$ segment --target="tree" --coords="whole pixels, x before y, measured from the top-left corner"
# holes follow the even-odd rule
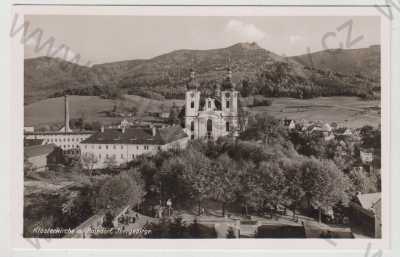
[[[282,127],[281,122],[277,119],[269,115],[263,114],[258,114],[250,119],[249,118],[248,126],[247,130],[241,134],[241,139],[248,140],[262,140],[262,142],[269,144],[279,141],[283,138],[286,138],[286,129]]]
[[[264,201],[272,205],[276,209],[279,204],[286,204],[286,194],[288,187],[285,178],[284,173],[277,161],[270,161],[268,162],[261,162],[258,169],[261,175],[261,178],[265,193],[265,197]]]
[[[286,158],[282,160],[282,167],[284,170],[285,180],[287,188],[286,193],[286,198],[292,207],[293,214],[293,218],[296,218],[296,213],[297,207],[304,196],[305,192],[302,186],[302,174],[300,166],[301,166],[301,160],[295,158],[287,159]]]
[[[355,168],[350,171],[349,176],[349,177],[351,181],[354,186],[353,188],[355,192],[368,193],[373,193],[378,191],[377,188],[376,179],[374,179],[372,173],[369,177],[368,174],[361,168]]]
[[[221,203],[222,207],[222,216],[225,216],[225,208],[226,204],[234,201],[235,199],[236,186],[238,185],[239,181],[238,173],[237,168],[234,161],[231,160],[227,154],[224,154],[219,157],[213,163],[212,176],[210,176],[209,184],[211,185],[210,196],[213,199]]]
[[[337,202],[341,202],[347,204],[349,198],[347,193],[350,187],[350,183],[346,176],[342,173],[332,161],[323,160],[321,161],[314,158],[310,158],[303,163],[301,169],[303,173],[302,176],[302,185],[305,195],[311,204],[318,208],[319,216],[319,221],[321,221],[321,211],[326,210],[330,207],[334,206]]]
[[[132,206],[136,206],[142,202],[145,195],[144,184],[139,175],[132,175],[137,172],[129,170],[122,173],[113,177],[105,182],[101,187],[99,191],[98,195],[96,199],[96,209],[100,211],[108,210],[116,210],[123,207],[128,205]]]
[[[171,108],[170,109],[168,121],[172,126],[174,124],[179,125],[180,123],[179,114],[179,110],[174,101],[173,104]]]
[[[242,86],[240,92],[241,96],[244,97],[248,97],[251,93],[251,86],[250,88],[248,79],[244,79],[243,81],[242,79]]]
[[[183,178],[185,182],[192,188],[192,190],[189,196],[197,201],[198,205],[198,214],[200,214],[201,206],[202,201],[208,198],[209,195],[212,188],[210,181],[214,180],[213,179],[213,171],[212,162],[202,153],[193,148],[193,146],[189,146],[183,154],[181,160],[185,168],[185,172],[183,174]]]
[[[88,172],[89,176],[92,176],[94,168],[98,162],[98,158],[92,153],[86,153],[81,156],[81,161],[83,166]]]
[[[263,203],[266,193],[263,186],[260,174],[258,173],[259,169],[255,169],[255,164],[251,162],[244,161],[240,168],[238,169],[239,173],[239,182],[237,185],[237,192],[239,200],[243,203],[245,211],[246,216],[249,215],[248,207],[255,209],[257,209],[264,204]]]
[[[33,164],[29,161],[27,157],[24,154],[24,174],[25,176],[29,176],[32,172],[34,169],[34,168]]]
[[[116,160],[116,156],[114,155],[106,157],[104,161],[104,165],[107,169],[111,170],[115,169],[118,165],[118,164]]]

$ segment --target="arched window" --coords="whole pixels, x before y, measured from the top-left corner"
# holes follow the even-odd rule
[[[230,101],[228,99],[226,102],[226,108],[230,108]]]
[[[208,101],[208,108],[211,109],[211,101]]]
[[[190,103],[191,108],[194,108],[194,101],[191,101],[191,105]]]
[[[194,131],[194,121],[191,121],[190,130],[193,131]]]
[[[230,126],[229,122],[226,122],[226,131],[229,132],[230,130]]]

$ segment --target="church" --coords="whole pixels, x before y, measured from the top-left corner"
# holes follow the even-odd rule
[[[185,97],[185,123],[186,133],[193,139],[206,138],[204,139],[215,140],[219,137],[231,135],[235,137],[238,136],[239,129],[238,100],[239,95],[235,88],[235,85],[232,81],[232,71],[228,68],[226,77],[221,85],[217,85],[212,95],[202,96],[199,88],[199,84],[195,76],[195,72],[191,69],[190,79],[187,85],[187,89]]]

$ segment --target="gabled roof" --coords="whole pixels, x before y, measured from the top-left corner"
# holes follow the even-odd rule
[[[86,139],[81,142],[81,144],[129,144],[152,145],[163,145],[183,138],[188,136],[183,130],[180,126],[171,126],[164,128],[156,129],[156,133],[153,137],[152,128],[127,128],[123,133],[121,129],[105,129],[104,132],[99,132]]]
[[[376,202],[377,203],[381,198],[381,194],[380,192],[378,193],[359,194],[357,195],[357,199],[363,208],[368,210],[372,209]]]
[[[28,158],[32,157],[41,156],[43,155],[46,156],[53,152],[57,146],[53,144],[47,144],[45,145],[36,145],[24,147],[24,156],[26,156]]]

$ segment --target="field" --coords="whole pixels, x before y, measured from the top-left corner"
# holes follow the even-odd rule
[[[290,98],[269,98],[273,101],[271,106],[261,106],[249,108],[252,113],[257,113],[266,112],[275,117],[281,119],[287,118],[289,119],[300,120],[304,119],[310,121],[335,122],[340,125],[353,128],[361,127],[367,125],[377,126],[380,122],[381,117],[380,100],[363,101],[356,97],[318,97],[320,98],[307,99],[303,100]]]
[[[265,112],[273,116],[281,119],[286,118],[298,120],[303,119],[313,121],[320,120],[324,122],[336,122],[341,125],[349,127],[360,127],[364,125],[368,125],[377,126],[380,122],[380,100],[363,101],[356,97],[321,97],[317,98],[303,100],[290,98],[269,98],[273,101],[271,106],[262,106],[247,108],[250,112],[255,113]],[[142,116],[149,111],[168,110],[174,103],[178,106],[182,106],[185,101],[178,99],[171,99],[163,101],[154,100],[134,95],[126,95],[123,100],[116,100],[104,99],[94,96],[70,96],[70,118],[78,118],[84,116],[86,120],[91,121],[98,120],[105,123],[114,122],[123,118],[106,118],[103,112],[112,109],[114,105],[123,105],[126,107],[136,107],[138,116]],[[25,125],[27,126],[59,122],[63,122],[64,116],[64,105],[63,98],[52,98],[44,100],[25,106]]]
[[[146,98],[134,95],[127,95],[121,100],[102,99],[102,98],[95,96],[69,96],[69,103],[70,119],[83,117],[88,121],[93,121],[97,120],[105,123],[109,123],[122,120],[121,117],[112,118],[104,116],[104,111],[110,111],[113,109],[114,105],[119,106],[123,105],[126,108],[136,107],[137,111],[137,115],[142,116],[147,112],[151,111],[168,110],[174,103],[178,106],[183,105],[183,100],[170,100],[160,101]],[[64,121],[64,100],[61,96],[57,98],[50,98],[24,106],[24,110],[25,126],[42,125],[52,123],[59,123]]]

